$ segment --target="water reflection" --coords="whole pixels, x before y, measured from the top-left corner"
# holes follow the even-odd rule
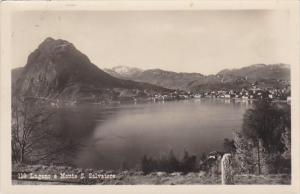
[[[139,162],[141,157],[145,154],[156,155],[166,153],[171,149],[176,153],[182,153],[184,149],[199,155],[203,152],[222,149],[223,138],[231,138],[232,130],[240,127],[243,113],[250,105],[243,102],[229,101],[222,99],[196,99],[194,100],[188,100],[169,102],[122,104],[111,106],[93,106],[91,105],[61,110],[58,117],[57,123],[57,127],[64,132],[64,136],[74,137],[78,138],[85,146],[79,151],[74,159],[74,164],[81,167],[96,168],[119,168],[125,161],[129,167],[133,167]]]
[[[121,167],[125,162],[128,167],[133,167],[138,164],[141,158],[144,154],[156,156],[166,153],[171,149],[177,154],[182,153],[184,149],[199,156],[203,152],[208,152],[222,149],[223,139],[232,137],[232,129],[236,129],[241,127],[242,117],[245,110],[251,107],[251,102],[245,102],[240,100],[220,99],[207,99],[203,98],[199,99],[176,101],[148,103],[117,104],[108,106],[84,105],[77,107],[64,108],[58,109],[51,123],[53,129],[57,130],[60,136],[59,141],[66,141],[71,139],[83,145],[75,154],[71,161],[79,167],[92,168],[116,169]],[[50,145],[51,141],[46,144]]]

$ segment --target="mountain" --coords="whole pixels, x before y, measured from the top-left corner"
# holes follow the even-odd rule
[[[182,89],[182,90],[186,89],[187,83],[197,80],[201,79],[205,76],[199,73],[180,73],[158,69],[152,69],[143,71],[143,70],[137,68],[127,67],[122,66],[120,70],[120,66],[110,69],[105,69],[106,72],[110,74],[119,78],[129,79],[132,80],[136,81],[149,83],[167,88],[174,89]]]
[[[141,83],[129,80],[118,79],[101,70],[88,59],[88,57],[75,48],[75,46],[67,41],[59,39],[47,38],[38,47],[38,48],[29,55],[27,62],[23,70],[16,70],[12,71],[12,77],[19,76],[18,81],[14,81],[13,90],[14,94],[27,96],[28,97],[38,97],[70,99],[87,98],[109,98],[113,95],[117,95],[122,92],[119,90],[132,90],[142,92],[145,90],[152,91],[164,91],[168,89],[145,83]]]
[[[122,66],[102,70],[92,63],[87,56],[76,49],[74,45],[67,41],[59,39],[47,38],[29,56],[25,67],[12,70],[13,94],[34,97],[38,97],[70,99],[112,99],[116,97],[122,97],[150,94],[161,92],[172,91],[169,89],[178,89],[190,91],[227,89],[239,89],[247,87],[254,83],[263,88],[274,87],[284,87],[290,80],[290,69],[289,65],[281,64],[275,64],[271,65],[259,64],[249,66],[238,69],[225,69],[214,75],[203,75],[199,73],[180,73],[158,69],[143,70],[138,68]]]
[[[286,86],[290,80],[290,69],[289,65],[283,64],[272,64],[268,65],[264,64],[256,64],[237,69],[230,69],[232,70],[226,69],[222,70],[215,75],[208,75],[205,79],[192,82],[188,83],[188,88],[192,90],[209,90],[232,89],[239,90],[243,88],[246,88],[255,83],[258,87],[263,88],[282,88]]]
[[[11,77],[12,85],[15,85],[17,81],[20,77],[24,68],[25,67],[20,67],[13,69],[11,73]]]
[[[286,80],[290,80],[290,69],[289,65],[283,64],[273,64],[269,65],[261,64],[256,64],[246,67],[245,67],[238,69],[234,69],[230,70],[226,69],[219,72],[218,75],[220,75],[224,77],[244,77],[251,81],[259,81],[263,79],[271,79]]]
[[[166,88],[188,90],[196,90],[200,89],[209,90],[214,89],[212,90],[223,89],[221,88],[228,89],[230,88],[235,89],[240,89],[246,87],[250,84],[256,82],[265,84],[261,87],[274,87],[279,84],[280,80],[289,81],[290,79],[290,69],[289,65],[283,64],[273,64],[269,65],[261,64],[256,64],[245,67],[237,69],[225,69],[216,74],[212,75],[205,75],[198,73],[180,73],[158,69],[152,69],[143,71],[139,69],[136,71],[133,70],[138,68],[122,67],[125,71],[116,71],[115,68],[110,69],[106,69],[106,72],[117,77],[127,79],[149,83],[161,86]],[[133,73],[126,73],[128,72],[135,72]],[[120,68],[116,67],[117,70]],[[122,72],[126,72],[125,74]]]
[[[185,90],[188,83],[195,80],[203,79],[203,75],[199,73],[179,73],[170,71],[166,71],[159,69],[154,69],[150,70],[147,70],[138,75],[134,80],[139,81],[141,81],[157,85],[168,88],[175,89],[180,89]]]
[[[143,70],[138,68],[125,66],[117,66],[110,69],[108,68],[104,68],[103,70],[113,76],[116,77],[124,79],[130,79],[137,76],[141,73],[143,72]]]

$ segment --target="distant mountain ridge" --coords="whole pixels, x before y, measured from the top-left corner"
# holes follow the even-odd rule
[[[138,68],[126,66],[117,66],[110,69],[108,68],[104,68],[103,70],[111,75],[115,77],[126,79],[137,76],[145,70],[143,70]]]
[[[158,69],[141,70],[140,68],[139,71],[134,70],[137,68],[125,67],[129,70],[126,72],[133,72],[131,73],[124,73],[115,71],[114,68],[110,69],[104,69],[106,72],[116,77],[126,79],[134,80],[136,81],[149,83],[167,88],[174,89],[185,89],[186,86],[189,82],[203,78],[203,75],[200,73],[180,73]]]
[[[127,69],[125,73],[119,71],[115,71],[114,68],[109,69],[105,69],[106,72],[116,77],[149,83],[172,89],[193,90],[201,87],[206,88],[212,87],[213,88],[219,88],[225,85],[229,86],[235,84],[241,87],[252,82],[259,82],[265,80],[281,80],[290,81],[290,69],[289,65],[285,64],[273,64],[269,65],[263,64],[255,64],[249,66],[237,69],[226,69],[222,70],[218,73],[213,75],[204,75],[200,73],[180,73],[158,69],[140,70],[133,73],[126,73],[129,72],[133,72],[131,67],[122,67],[123,69]]]
[[[91,62],[88,57],[75,48],[75,46],[67,41],[59,39],[47,38],[38,47],[38,48],[29,55],[27,63],[24,68],[20,68],[16,70],[12,71],[13,90],[14,94],[33,97],[61,98],[64,99],[91,98],[96,96],[100,98],[108,98],[111,96],[116,95],[114,89],[139,90],[141,91],[148,90],[164,91],[168,89],[146,83],[135,82],[135,81],[119,79],[112,76],[103,71]]]
[[[259,81],[261,79],[272,79],[289,80],[290,78],[290,69],[289,65],[285,64],[272,64],[268,65],[262,64],[255,64],[250,66],[249,66],[238,69],[232,69],[230,70],[226,69],[219,72],[218,75],[227,76],[246,77],[251,80],[255,81]]]

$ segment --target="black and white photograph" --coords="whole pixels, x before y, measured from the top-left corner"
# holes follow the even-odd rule
[[[291,25],[293,15],[289,9],[193,9],[194,1],[186,5],[192,9],[106,9],[77,9],[71,10],[51,9],[46,6],[32,10],[18,9],[9,14],[9,34],[5,37],[10,46],[1,49],[9,49],[9,64],[1,64],[9,71],[9,105],[9,124],[6,148],[10,150],[7,160],[10,166],[10,179],[12,186],[21,185],[49,185],[80,185],[84,187],[88,185],[208,185],[278,185],[292,186],[293,167],[299,170],[298,159],[294,161],[292,148],[299,151],[298,138],[293,142],[292,136],[299,134],[299,123],[292,118],[299,112],[297,99],[300,88],[293,90],[300,84],[291,80],[300,66],[294,62]]]

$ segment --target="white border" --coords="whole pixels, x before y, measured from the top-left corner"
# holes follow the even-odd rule
[[[6,1],[1,3],[1,59],[0,84],[1,94],[0,98],[1,106],[0,118],[1,140],[1,185],[5,193],[45,193],[43,194],[64,192],[69,193],[85,192],[94,193],[121,193],[125,192],[136,193],[148,193],[152,192],[167,193],[198,193],[202,192],[209,193],[259,193],[263,194],[268,193],[278,193],[293,194],[300,193],[299,182],[299,175],[300,171],[299,166],[299,100],[299,50],[299,2],[295,0],[235,1],[194,1],[188,0],[186,1],[89,1],[56,1],[44,2]],[[138,185],[132,186],[128,185],[124,186],[105,186],[101,185],[89,186],[47,186],[41,185],[37,186],[11,185],[11,162],[10,139],[10,125],[11,79],[11,57],[10,53],[11,47],[10,38],[11,30],[10,26],[11,24],[10,20],[13,13],[18,11],[51,10],[78,11],[107,10],[186,10],[245,10],[252,9],[289,10],[291,14],[290,27],[293,33],[288,37],[291,47],[291,66],[292,72],[291,76],[292,90],[292,185],[271,185],[273,186],[261,185],[228,186],[220,185],[187,185],[163,186],[165,185],[153,186]]]

